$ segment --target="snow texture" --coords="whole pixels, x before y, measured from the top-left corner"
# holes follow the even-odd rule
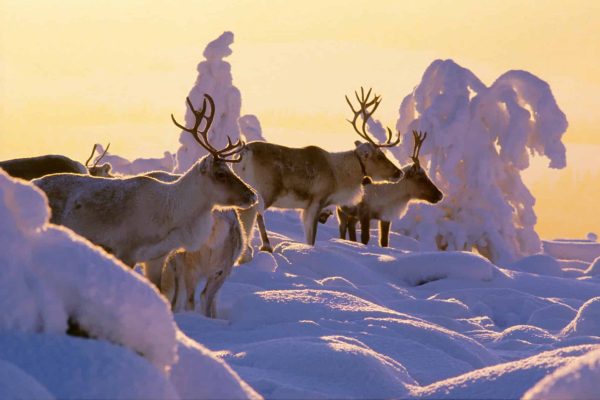
[[[600,348],[578,358],[572,362],[556,370],[551,374],[544,378],[523,396],[524,400],[539,399],[559,399],[566,400],[589,399],[597,398],[600,393],[600,381],[598,378],[600,375]]]
[[[260,125],[257,118],[251,115],[244,116],[240,122],[241,98],[240,91],[234,86],[231,71],[231,65],[222,59],[232,54],[230,47],[234,39],[233,32],[226,32],[208,44],[203,53],[205,60],[199,63],[197,67],[198,75],[195,83],[188,95],[190,100],[196,109],[200,107],[205,94],[209,94],[215,101],[215,116],[208,136],[211,143],[217,149],[226,147],[228,135],[234,143],[237,139],[254,140],[263,140]],[[177,163],[175,171],[180,173],[184,172],[201,157],[207,153],[205,149],[199,145],[189,133],[181,132],[179,141],[181,145],[176,154]],[[186,126],[193,126],[195,118],[192,112],[186,105],[185,122]]]
[[[407,161],[412,151],[412,130],[427,131],[428,136],[421,150],[422,165],[426,166],[430,177],[445,194],[444,200],[437,205],[421,204],[412,205],[403,219],[396,226],[403,232],[427,244],[430,249],[467,250],[475,249],[494,262],[504,265],[540,251],[541,243],[534,229],[536,218],[533,208],[535,200],[521,179],[520,172],[529,166],[529,153],[549,157],[551,168],[563,168],[566,164],[565,147],[560,140],[567,127],[566,117],[557,105],[548,84],[530,73],[516,70],[506,72],[487,88],[472,72],[450,60],[436,60],[427,68],[419,85],[401,103],[397,128],[402,134],[402,144],[392,150],[401,162]]]

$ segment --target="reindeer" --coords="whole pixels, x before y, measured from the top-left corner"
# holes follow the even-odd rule
[[[380,180],[399,179],[403,173],[387,158],[381,149],[394,146],[399,142],[399,134],[397,140],[392,141],[392,132],[388,127],[388,140],[384,143],[376,143],[366,131],[366,123],[380,104],[380,95],[370,99],[371,89],[365,95],[363,87],[360,95],[355,92],[360,107],[356,110],[346,95],[346,99],[354,115],[353,120],[349,121],[358,135],[367,142],[355,141],[355,149],[337,153],[328,152],[318,147],[292,148],[264,142],[254,142],[248,143],[242,153],[244,157],[240,163],[234,165],[234,171],[259,193],[259,205],[240,213],[245,226],[253,227],[255,219],[260,231],[262,243],[261,250],[272,252],[264,221],[264,211],[270,207],[301,209],[306,241],[309,245],[314,245],[316,238],[317,222],[320,210],[331,204],[342,205],[352,205],[359,202],[363,193],[361,181],[366,175]],[[357,125],[357,120],[361,115],[363,120],[361,130]]]
[[[412,131],[415,143],[412,158],[413,163],[403,168],[403,178],[395,183],[384,182],[380,183],[374,183],[369,180],[365,181],[364,197],[358,205],[350,207],[346,206],[338,207],[337,212],[339,224],[340,238],[345,239],[347,231],[350,240],[356,241],[356,223],[360,220],[361,228],[361,240],[362,244],[368,244],[370,237],[370,219],[379,220],[379,239],[381,247],[387,247],[389,242],[389,233],[392,218],[400,217],[405,213],[408,203],[412,200],[421,199],[435,204],[442,200],[443,194],[430,179],[425,171],[420,165],[418,156],[423,142],[426,138],[427,133]],[[328,216],[322,215],[321,218],[326,220]]]
[[[13,177],[30,180],[51,174],[62,173],[88,174],[94,176],[110,176],[110,164],[104,164],[97,166],[98,163],[106,153],[106,151],[100,156],[92,166],[88,165],[95,152],[97,146],[94,146],[92,153],[84,165],[79,162],[62,155],[49,155],[0,161],[0,167]]]
[[[181,250],[171,253],[167,258],[162,269],[160,285],[160,290],[171,303],[173,311],[195,310],[195,289],[201,279],[206,279],[206,283],[201,295],[201,313],[210,318],[216,318],[216,295],[236,263],[241,263],[242,254],[246,246],[246,234],[235,211],[229,210],[216,210],[213,214],[214,221],[209,239],[199,250],[191,252]]]
[[[47,194],[52,212],[51,222],[66,226],[108,251],[129,265],[165,256],[174,249],[183,248],[191,251],[196,250],[209,238],[211,222],[211,211],[216,207],[233,207],[244,208],[252,206],[256,201],[256,193],[234,174],[228,164],[239,162],[244,143],[239,141],[234,144],[230,140],[224,149],[218,150],[210,144],[207,134],[214,116],[214,101],[206,93],[201,110],[195,110],[188,97],[187,102],[196,119],[193,128],[181,127],[172,115],[173,123],[192,135],[197,142],[209,152],[174,182],[165,182],[146,176],[136,176],[125,178],[104,178],[70,174],[57,174],[44,177],[33,182]],[[204,129],[200,130],[200,124],[205,120]]]

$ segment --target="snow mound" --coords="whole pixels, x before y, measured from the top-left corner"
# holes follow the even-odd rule
[[[0,398],[5,399],[38,399],[43,400],[50,399],[54,399],[51,393],[35,379],[13,364],[4,360],[0,360]]]
[[[61,335],[13,332],[0,333],[0,359],[10,362],[30,375],[57,398],[85,399],[116,398],[128,398],[132,399],[147,398],[178,398],[177,394],[164,372],[151,365],[142,357],[127,348],[111,344],[104,341],[84,339]]]
[[[475,315],[489,317],[498,327],[503,328],[527,323],[531,315],[535,311],[553,304],[551,301],[509,288],[473,288],[471,289],[462,289],[450,290],[439,293],[431,297],[433,299],[457,300],[468,306],[471,312]]]
[[[582,345],[546,352],[527,358],[477,370],[421,388],[415,388],[412,394],[417,398],[446,399],[516,399],[521,397],[528,389],[545,376],[553,371],[570,363],[591,350],[598,349],[598,346]]]
[[[600,275],[600,257],[597,257],[585,271],[585,274],[591,276],[596,276]]]
[[[0,331],[64,333],[69,329],[80,330],[94,338],[104,339],[127,347],[141,354],[157,367],[163,369],[171,365],[176,359],[175,326],[168,305],[153,287],[148,285],[144,278],[133,272],[113,257],[67,229],[49,224],[49,211],[44,194],[29,183],[13,179],[0,170],[0,218],[3,222],[0,231],[0,263],[3,267],[3,278],[0,282]]]
[[[540,251],[541,243],[534,229],[536,218],[533,207],[535,200],[521,179],[520,172],[529,166],[529,154],[536,153],[548,157],[552,168],[563,168],[566,164],[565,149],[561,139],[567,127],[566,117],[557,105],[548,83],[525,71],[508,71],[487,88],[470,70],[460,66],[451,60],[435,60],[426,70],[420,83],[401,103],[396,129],[403,134],[403,144],[412,143],[412,130],[425,131],[429,134],[420,152],[422,163],[445,196],[441,203],[434,205],[421,203],[411,205],[403,219],[394,224],[402,232],[418,239],[430,247],[452,250],[477,250],[495,263],[506,264]],[[409,161],[413,145],[402,145],[392,150],[401,162]]]
[[[444,253],[436,252],[423,252],[397,256],[395,260],[386,260],[378,265],[378,270],[387,275],[394,281],[403,281],[412,286],[416,286],[439,280],[446,279],[473,280],[486,281],[492,280],[494,270],[498,269],[486,259],[473,253],[463,252],[448,252]]]
[[[562,334],[569,337],[574,336],[600,336],[600,297],[595,297],[585,302],[580,308],[575,318],[563,329]]]
[[[351,340],[345,337],[323,336],[310,338],[300,337],[290,339],[284,338],[262,342],[247,347],[241,352],[228,355],[226,359],[235,359],[235,364],[241,367],[260,364],[263,369],[273,371],[277,374],[299,374],[297,378],[310,382],[311,389],[319,392],[322,396],[340,398],[354,397],[359,398],[388,398],[394,396],[404,396],[407,392],[406,385],[416,384],[402,365],[390,358],[376,352],[357,340]],[[284,387],[267,394],[267,397],[283,397],[284,393],[289,391],[290,387]],[[302,388],[292,386],[295,396],[306,397],[311,393],[301,393]],[[370,385],[364,385],[363,381],[368,381]]]
[[[531,256],[525,257],[509,265],[508,268],[519,271],[541,275],[556,276],[560,277],[563,276],[563,271],[561,265],[554,257],[544,254],[536,254]]]
[[[555,303],[533,311],[528,320],[527,324],[536,326],[544,329],[556,331],[562,330],[575,316],[578,311],[567,305],[559,303]]]
[[[551,374],[545,377],[532,388],[525,393],[523,399],[527,400],[532,399],[557,399],[566,400],[589,399],[597,398],[600,392],[600,380],[598,379],[600,375],[600,350],[595,350],[574,360],[570,363],[556,370]]]
[[[261,396],[243,381],[239,377],[225,362],[218,358],[206,348],[190,339],[179,331],[177,336],[178,344],[178,361],[170,370],[170,379],[177,389],[179,396],[183,399],[193,399],[197,398],[210,399],[261,399]]]

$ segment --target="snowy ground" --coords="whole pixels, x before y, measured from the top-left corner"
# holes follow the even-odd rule
[[[298,218],[293,212],[268,212],[266,220],[277,245],[273,254],[258,253],[251,263],[238,267],[222,289],[219,305],[220,320],[209,320],[195,313],[176,314],[176,322],[184,333],[213,350],[259,393],[268,398],[348,397],[371,398],[411,396],[429,398],[518,398],[545,376],[600,347],[600,297],[582,307],[588,300],[600,295],[600,279],[586,273],[591,263],[579,261],[558,261],[547,255],[532,256],[504,269],[498,268],[483,258],[469,253],[420,253],[418,242],[396,235],[392,237],[392,249],[382,249],[374,245],[365,246],[334,239],[337,230],[334,221],[320,227],[318,244],[312,248],[301,243],[302,232]],[[598,373],[599,349],[594,364]]]
[[[559,260],[549,255],[534,255],[501,269],[476,254],[456,252],[426,252],[417,241],[395,234],[391,238],[392,249],[385,249],[337,240],[334,220],[320,228],[316,247],[302,245],[302,230],[296,212],[267,212],[266,219],[275,248],[274,254],[256,253],[253,262],[237,267],[221,291],[218,310],[220,319],[210,320],[193,311],[172,315],[165,300],[139,275],[67,229],[48,224],[48,211],[43,194],[26,182],[10,179],[0,170],[0,268],[0,398],[259,398],[259,394],[267,398],[471,398],[591,398],[600,392],[600,257],[590,263],[594,241],[545,242],[546,249],[554,243],[571,259]]]

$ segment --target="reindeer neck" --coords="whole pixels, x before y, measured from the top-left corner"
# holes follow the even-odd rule
[[[173,212],[173,220],[178,222],[190,220],[206,210],[210,213],[211,208],[209,203],[207,194],[201,191],[206,184],[206,177],[194,169],[198,166],[196,165],[178,179],[169,185],[169,204]]]
[[[339,186],[345,188],[360,187],[362,179],[364,176],[364,166],[361,162],[358,156],[354,150],[339,152],[333,153],[329,153],[330,162],[337,182]]]

